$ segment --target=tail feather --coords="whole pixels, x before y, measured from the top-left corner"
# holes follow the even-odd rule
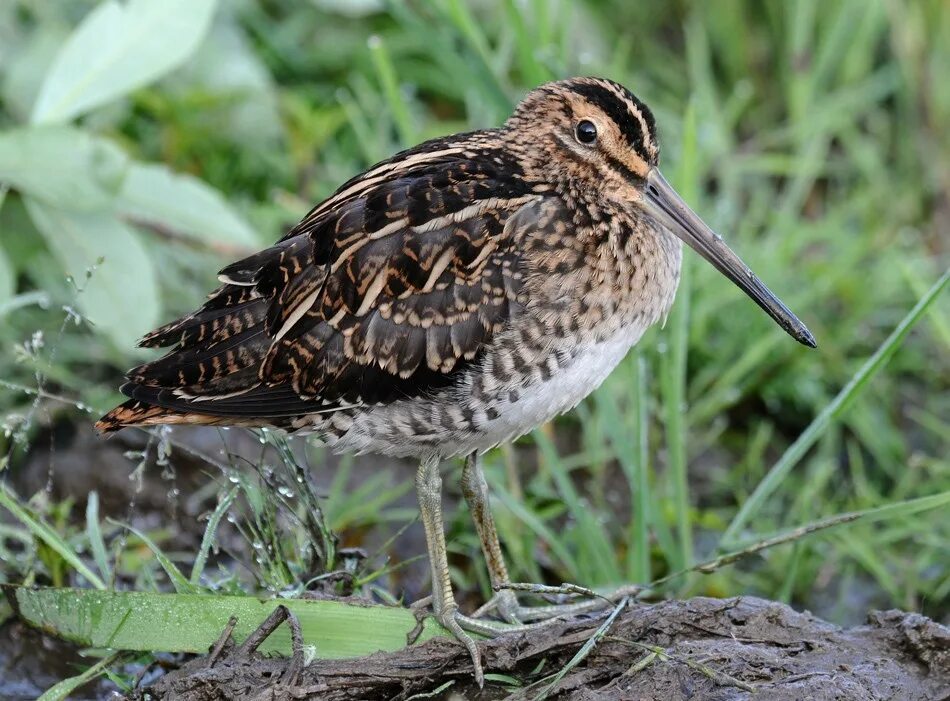
[[[120,389],[129,399],[101,418],[95,427],[104,434],[129,426],[183,424],[285,427],[300,415],[336,411],[340,405],[324,399],[301,397],[286,378],[261,380],[261,369],[273,342],[273,319],[288,323],[279,313],[286,305],[294,309],[321,287],[326,277],[325,267],[313,265],[313,242],[307,235],[298,235],[224,268],[218,277],[225,283],[212,293],[201,308],[144,336],[139,345],[147,347],[170,347],[165,356],[136,367],[127,374],[128,382]]]
[[[158,348],[172,346],[184,346],[194,343],[200,343],[221,330],[231,316],[262,300],[255,288],[225,285],[211,294],[209,299],[200,309],[177,320],[164,325],[145,335],[138,343],[139,347]]]
[[[99,433],[106,434],[116,432],[127,426],[144,426],[174,424],[203,425],[234,425],[234,420],[205,414],[182,412],[150,404],[137,400],[131,399],[116,407],[101,418],[95,423],[95,428]]]

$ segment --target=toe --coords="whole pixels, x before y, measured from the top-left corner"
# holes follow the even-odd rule
[[[484,686],[484,675],[482,666],[480,653],[474,640],[462,627],[458,619],[462,617],[456,609],[445,612],[437,617],[440,622],[467,650],[472,661],[474,675],[476,682],[480,688]]]
[[[522,624],[521,615],[522,608],[513,592],[508,591],[506,592],[501,592],[502,596],[497,606],[498,613],[502,619],[511,624]]]

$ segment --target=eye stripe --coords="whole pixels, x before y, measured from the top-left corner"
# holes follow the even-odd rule
[[[612,156],[608,155],[606,157],[611,168],[623,174],[628,181],[639,183],[644,180],[641,176],[636,173],[619,160]]]
[[[655,162],[657,154],[655,143],[655,120],[647,107],[624,88],[621,94],[617,88],[608,87],[602,81],[586,83],[579,83],[572,86],[574,92],[597,106],[616,124],[627,143],[646,161]]]

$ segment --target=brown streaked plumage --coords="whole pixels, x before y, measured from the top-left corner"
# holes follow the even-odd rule
[[[131,370],[122,391],[131,399],[100,419],[98,429],[111,432],[125,426],[175,423],[273,427],[315,433],[337,449],[421,457],[417,483],[433,574],[433,605],[437,618],[470,649],[478,678],[482,673],[476,647],[463,629],[492,633],[497,626],[459,615],[449,583],[441,518],[439,460],[466,454],[463,483],[496,587],[508,581],[476,455],[573,407],[601,383],[646,329],[669,311],[679,278],[682,239],[734,281],[798,341],[814,346],[810,333],[677,196],[658,172],[659,148],[652,113],[622,85],[602,79],[580,78],[545,85],[529,93],[503,127],[436,139],[401,153],[345,183],[274,246],[221,270],[222,284],[199,310],[144,337],[142,346],[171,348],[166,356]],[[505,590],[491,603],[508,622],[536,617]]]

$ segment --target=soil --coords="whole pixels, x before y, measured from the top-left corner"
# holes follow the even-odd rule
[[[436,698],[587,701],[594,700],[676,701],[690,699],[733,701],[748,699],[836,701],[929,700],[950,699],[950,629],[920,615],[893,610],[871,613],[864,625],[844,629],[778,603],[752,597],[725,599],[704,598],[631,605],[620,612],[584,660],[572,668],[568,662],[606,621],[608,613],[554,624],[542,631],[507,635],[480,645],[488,673],[520,680],[529,686],[515,686],[492,677],[481,690],[473,683],[471,662],[459,644],[439,639],[395,653],[379,654],[357,660],[317,660],[303,668],[301,652],[295,660],[262,657],[245,646],[219,645],[213,655],[195,659],[134,694],[134,700],[177,699],[200,701],[227,699],[319,699],[323,700]],[[568,666],[568,671],[551,687],[552,675]]]
[[[692,699],[798,699],[950,700],[950,630],[922,616],[896,611],[871,613],[864,625],[842,628],[780,604],[750,597],[721,600],[705,598],[632,605],[621,612],[583,661],[569,669],[553,688],[551,676],[563,669],[604,622],[606,614],[557,623],[542,631],[509,636],[480,644],[489,680],[481,691],[474,683],[470,660],[458,644],[444,639],[358,660],[317,660],[304,667],[301,659],[264,658],[244,646],[226,645],[215,655],[196,658],[160,677],[182,657],[170,657],[162,667],[139,671],[145,685],[133,694],[134,699],[382,699],[437,698],[540,700],[549,688],[547,699],[634,699],[638,701]],[[78,496],[77,513],[84,513],[83,496],[94,489],[100,494],[101,513],[123,518],[144,529],[175,523],[170,548],[193,552],[204,530],[199,514],[213,508],[216,492],[206,487],[215,469],[178,451],[171,479],[154,465],[144,472],[142,484],[129,479],[130,461],[123,452],[143,447],[135,435],[103,442],[85,430],[67,430],[36,442],[50,450],[37,450],[11,474],[11,484],[22,495],[46,489],[55,501],[69,495]],[[0,698],[28,699],[89,664],[73,646],[10,621],[0,627]],[[353,464],[351,479],[357,484],[368,475],[391,472],[393,481],[411,480],[412,466],[363,457]],[[412,600],[426,588],[427,567],[423,561],[404,567],[388,585]],[[386,554],[394,561],[403,561],[424,550],[420,525],[416,524]],[[219,455],[222,447],[220,432],[183,431],[179,437],[205,455]],[[260,444],[242,432],[229,432],[227,451],[259,458]],[[72,698],[118,698],[113,683],[102,679]],[[335,472],[330,461],[314,473],[320,492],[326,489]],[[371,546],[374,531],[347,545]],[[412,494],[405,494],[399,505],[413,506]],[[172,487],[182,497],[169,499]]]

